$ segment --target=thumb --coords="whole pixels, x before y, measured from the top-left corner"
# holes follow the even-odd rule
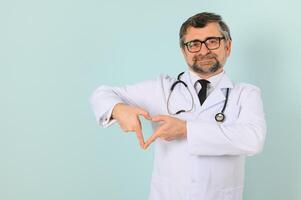
[[[153,122],[157,122],[164,121],[165,123],[166,119],[163,115],[159,115],[152,117],[152,119]]]

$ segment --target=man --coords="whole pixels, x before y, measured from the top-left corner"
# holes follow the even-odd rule
[[[193,16],[183,23],[180,32],[180,43],[181,49],[188,66],[188,70],[184,74],[180,74],[178,79],[167,76],[161,76],[156,79],[124,87],[115,87],[101,86],[92,94],[91,103],[98,122],[103,126],[107,127],[117,121],[123,131],[135,131],[141,147],[145,149],[155,142],[155,160],[149,200],[241,200],[243,195],[245,156],[255,155],[261,151],[265,140],[266,127],[260,91],[256,86],[242,83],[233,83],[224,72],[224,66],[230,54],[232,41],[228,26],[224,23],[219,15],[204,12]],[[141,125],[139,118],[140,115],[151,121],[154,129],[153,135],[145,142],[143,137]]]

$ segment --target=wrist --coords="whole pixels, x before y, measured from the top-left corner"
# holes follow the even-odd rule
[[[121,106],[126,104],[123,103],[119,103],[115,104],[115,106],[113,108],[112,112],[111,119],[116,119],[118,115],[119,112],[118,112]]]

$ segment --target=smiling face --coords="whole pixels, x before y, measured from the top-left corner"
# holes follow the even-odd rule
[[[205,27],[201,28],[195,28],[191,26],[187,29],[186,33],[184,36],[184,44],[188,44],[183,46],[182,51],[189,68],[200,76],[204,78],[208,78],[212,76],[221,72],[226,62],[227,57],[230,55],[231,49],[231,40],[224,39],[220,39],[220,44],[218,48],[213,50],[210,50],[206,47],[210,45],[210,40],[206,41],[207,46],[203,42],[201,45],[201,49],[197,52],[191,53],[188,49],[188,45],[194,45],[196,45],[188,42],[195,41],[204,41],[209,38],[216,37],[223,38],[219,24],[215,22],[210,22]]]

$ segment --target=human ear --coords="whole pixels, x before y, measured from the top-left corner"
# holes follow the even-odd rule
[[[187,56],[187,54],[185,50],[185,47],[181,47],[181,51],[184,56]]]
[[[226,55],[229,56],[231,52],[232,45],[232,41],[231,40],[227,40],[225,43],[225,45]]]

